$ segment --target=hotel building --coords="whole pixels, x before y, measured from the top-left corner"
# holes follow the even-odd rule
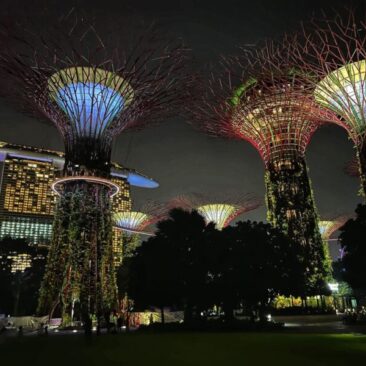
[[[64,153],[43,149],[0,142],[0,239],[7,237],[26,239],[30,245],[47,246],[52,238],[52,225],[56,196],[50,187],[62,170],[64,162]],[[148,188],[154,188],[158,186],[156,182],[130,169],[125,168],[114,162],[111,173],[111,180],[119,186],[120,190],[112,199],[112,212],[131,211],[130,185]],[[114,230],[113,235],[113,240],[116,256],[116,265],[120,263],[122,254],[121,235],[120,231]]]

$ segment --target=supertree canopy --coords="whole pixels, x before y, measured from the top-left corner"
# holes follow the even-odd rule
[[[147,235],[154,235],[152,231],[144,231],[148,226],[152,225],[165,218],[167,214],[167,211],[163,205],[150,202],[144,204],[140,211],[128,211],[115,213],[113,217],[115,227],[127,233],[131,233]]]
[[[339,228],[345,224],[345,223],[349,218],[349,216],[339,216],[333,219],[329,220],[322,220],[319,222],[319,226],[320,232],[324,240],[329,241],[331,237]]]
[[[197,210],[204,218],[207,224],[213,222],[218,230],[221,230],[230,224],[234,219],[243,214],[258,208],[261,204],[259,200],[252,195],[248,194],[240,198],[227,198],[220,201],[220,203],[211,203],[209,198],[199,194],[193,194],[189,196],[178,196],[170,201],[169,206],[174,207],[179,207],[190,210]]]
[[[118,186],[110,180],[112,140],[116,135],[130,127],[141,127],[145,124],[158,121],[176,112],[179,105],[185,101],[187,85],[184,70],[186,52],[179,42],[172,42],[158,37],[156,29],[151,26],[139,27],[139,23],[132,19],[123,21],[124,28],[110,31],[104,21],[99,30],[98,24],[72,12],[60,20],[50,23],[48,27],[34,25],[29,30],[22,22],[1,32],[0,68],[2,77],[7,86],[7,97],[35,116],[52,121],[62,135],[65,146],[65,162],[62,177],[54,183],[53,188],[59,195],[54,224],[53,236],[47,267],[40,294],[39,309],[41,313],[52,312],[60,303],[65,324],[78,308],[79,316],[88,323],[92,313],[99,318],[103,312],[114,307],[116,303],[116,283],[113,265],[111,204],[110,197],[118,192]]]
[[[118,115],[122,112],[123,108],[128,106],[133,99],[133,90],[127,82],[117,75],[102,69],[87,67],[74,67],[64,69],[54,74],[49,78],[48,83],[49,94],[51,98],[67,116],[72,125],[75,134],[79,137],[100,138],[104,132]]]
[[[305,159],[305,150],[313,134],[320,124],[337,118],[334,114],[319,107],[313,100],[311,86],[297,69],[293,68],[292,62],[282,44],[275,45],[268,43],[262,48],[252,51],[243,49],[241,56],[222,61],[223,69],[220,73],[213,73],[203,99],[195,109],[194,116],[199,125],[211,134],[243,139],[248,141],[258,150],[265,164],[265,181],[267,193],[268,221],[281,229],[300,244],[321,246],[321,239],[318,228],[318,221]]]
[[[338,119],[334,113],[323,108],[314,101],[312,86],[300,70],[295,68],[286,41],[278,44],[267,43],[261,48],[252,50],[243,48],[239,56],[222,60],[219,71],[213,70],[208,84],[202,92],[203,97],[195,106],[193,117],[200,127],[211,134],[246,140],[256,148],[261,156],[265,167],[265,176],[267,215],[268,222],[282,231],[292,239],[297,248],[300,260],[306,269],[306,281],[304,285],[308,294],[318,294],[326,289],[326,282],[330,273],[330,268],[318,226],[318,218],[305,158],[305,150],[313,134],[320,125]]]
[[[363,193],[364,197],[366,193],[366,47],[366,28],[364,20],[360,20],[353,12],[348,12],[347,16],[335,15],[333,19],[327,19],[312,21],[304,31],[305,37],[294,50],[296,62],[304,69],[304,73],[311,76],[308,81],[313,84],[315,100],[323,107],[336,113],[340,118],[339,124],[346,129],[355,146],[360,170]]]
[[[154,236],[153,230],[146,230],[149,226],[153,225],[167,216],[167,210],[164,205],[158,204],[151,202],[147,202],[141,207],[141,211],[128,211],[115,213],[113,216],[113,224],[116,229],[121,230],[123,234],[121,239],[122,253],[122,264],[124,258],[131,256],[136,248],[140,245],[140,235]]]
[[[325,252],[329,262],[331,262],[331,258],[329,252],[329,247],[330,241],[336,240],[338,239],[331,239],[331,236],[338,230],[343,226],[350,217],[346,215],[342,215],[328,220],[321,220],[319,223],[319,227],[324,243]]]

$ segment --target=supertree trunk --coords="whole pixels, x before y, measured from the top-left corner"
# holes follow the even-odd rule
[[[39,296],[37,313],[42,315],[46,313],[52,315],[53,311],[60,302],[60,290],[64,281],[64,275],[69,276],[69,272],[65,274],[66,265],[68,261],[70,247],[69,246],[68,229],[70,222],[70,214],[69,207],[70,195],[66,195],[59,199],[56,206],[53,227],[53,235],[48,255],[45,273],[41,286]]]
[[[49,301],[40,303],[40,309],[45,308],[51,303],[55,303],[60,296],[63,316],[63,323],[67,323],[70,319],[74,308],[77,303],[84,321],[94,314],[100,317],[102,313],[116,306],[117,300],[117,294],[115,274],[113,263],[112,232],[112,222],[110,208],[109,187],[96,183],[71,181],[66,184],[58,206],[63,208],[62,212],[57,212],[56,217],[61,216],[60,223],[56,228],[52,245],[59,248],[59,242],[63,243],[65,260],[57,264],[59,268],[57,281],[52,282],[45,280],[54,276],[54,266],[47,267],[52,273],[47,273],[41,291],[50,294],[45,298]],[[49,255],[49,263],[59,262],[58,252]]]
[[[304,158],[297,156],[296,159],[276,160],[269,163],[266,170],[265,177],[266,188],[267,192],[266,197],[266,201],[268,209],[267,219],[273,226],[278,228],[289,236],[298,246],[304,260],[304,271],[306,271],[306,287],[309,294],[317,294],[320,289],[324,288],[324,279],[330,275],[330,269],[327,260],[323,242],[318,225],[319,221],[314,202],[310,181],[308,175],[306,163]]]

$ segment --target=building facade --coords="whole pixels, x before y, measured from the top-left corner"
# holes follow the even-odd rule
[[[52,225],[56,198],[55,194],[50,187],[62,170],[64,162],[64,154],[60,152],[0,142],[0,239],[11,237],[15,239],[24,239],[31,245],[46,246],[50,243],[52,236]],[[111,180],[119,186],[120,190],[112,199],[112,212],[131,211],[130,184],[150,188],[157,186],[156,182],[132,170],[127,169],[117,164],[112,165]],[[122,253],[121,232],[114,229],[113,234],[113,240],[117,266],[121,263]]]

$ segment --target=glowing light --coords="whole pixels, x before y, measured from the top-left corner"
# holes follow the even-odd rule
[[[278,87],[274,86],[264,90],[256,88],[242,90],[240,95],[235,90],[235,103],[232,107],[232,112],[226,123],[234,135],[248,141],[257,148],[266,164],[271,160],[292,158],[298,156],[304,156],[306,148],[313,134],[322,122],[333,120],[334,115],[322,110],[314,102],[299,86],[289,84]]]
[[[145,213],[136,211],[131,211],[129,212],[122,212],[114,214],[114,220],[116,227],[124,231],[135,233],[139,233],[147,235],[152,235],[154,234],[142,230],[154,222],[154,217]]]
[[[334,233],[348,220],[349,216],[345,215],[346,216],[340,216],[336,218],[333,220],[323,220],[319,221],[319,229],[320,233],[324,240],[329,241],[329,240],[333,233]]]
[[[358,134],[363,132],[366,128],[366,97],[366,60],[348,64],[343,66],[327,75],[324,79],[319,82],[314,92],[314,96],[318,103],[332,110],[344,118],[342,125],[348,129],[352,137],[356,142]]]
[[[124,103],[122,96],[116,94],[114,90],[107,87],[92,83],[77,83],[75,84],[70,84],[59,90],[56,97],[56,101],[58,104],[75,124],[78,131],[79,135],[88,135],[99,134],[114,118],[122,110]]]
[[[98,68],[77,67],[62,70],[50,77],[48,85],[51,97],[69,118],[73,122],[76,133],[80,136],[91,136],[96,137],[100,135],[122,111],[124,107],[130,103],[133,97],[133,91],[126,81],[114,74]]]
[[[152,179],[145,177],[142,175],[137,173],[129,172],[127,178],[128,181],[131,185],[139,187],[148,188],[155,188],[159,187],[159,183],[158,183]]]
[[[204,217],[207,223],[211,222],[215,223],[218,230],[221,230],[230,223],[230,218],[234,215],[237,210],[235,206],[227,204],[207,204],[209,205],[204,205],[197,208],[198,212]]]
[[[328,283],[328,285],[329,289],[333,292],[339,292],[339,283]]]
[[[250,194],[247,194],[238,198],[234,196],[230,197],[230,194],[219,203],[209,203],[209,198],[199,194],[193,194],[185,196],[179,196],[171,200],[169,204],[170,208],[179,207],[188,210],[196,209],[204,218],[207,224],[211,222],[215,224],[217,229],[221,230],[232,222],[235,218],[244,213],[258,208],[261,204],[258,199]]]
[[[51,186],[51,188],[56,194],[61,195],[63,190],[59,187],[63,184],[67,182],[78,181],[84,181],[104,185],[110,188],[111,190],[110,197],[114,196],[119,192],[120,188],[118,185],[109,180],[103,178],[88,176],[68,176],[70,177],[66,177],[56,180]]]
[[[320,233],[324,238],[324,236],[328,236],[327,234],[334,224],[334,222],[332,221],[320,221],[319,224],[319,229]]]

